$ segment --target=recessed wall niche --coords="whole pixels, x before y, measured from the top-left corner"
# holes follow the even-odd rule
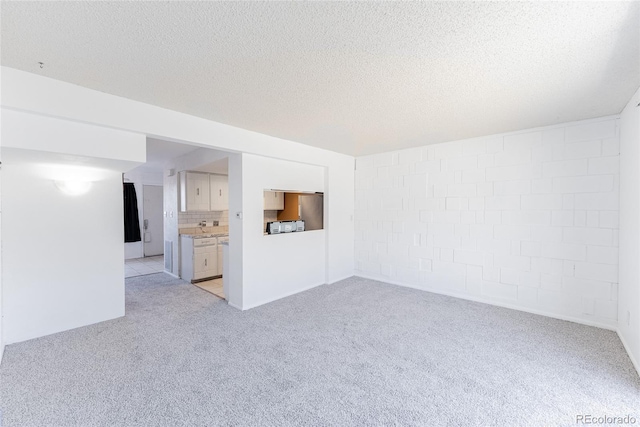
[[[264,230],[265,234],[279,234],[291,232],[311,231],[324,229],[324,194],[322,193],[299,191],[301,190],[283,190],[265,189],[263,193],[264,201]]]

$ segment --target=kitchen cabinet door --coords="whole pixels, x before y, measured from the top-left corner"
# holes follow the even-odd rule
[[[195,173],[197,185],[196,188],[196,210],[201,211],[209,211],[210,207],[210,188],[209,175],[205,174]]]
[[[263,195],[264,199],[264,210],[284,210],[284,192],[264,191]]]
[[[210,191],[209,174],[203,173],[182,171],[184,172],[180,172],[180,188],[181,192],[180,196],[181,204],[181,211],[210,211]]]
[[[193,277],[195,280],[203,278],[216,276],[218,274],[217,259],[217,246],[212,246],[213,250],[209,252],[199,253],[194,253],[194,272]]]
[[[193,278],[198,279],[206,277],[206,271],[208,266],[207,257],[207,253],[194,253],[193,256],[194,269]]]
[[[228,204],[229,200],[228,195],[228,177],[221,175],[215,175],[213,174],[209,176],[210,182],[210,211],[221,211],[228,210]]]
[[[277,210],[283,210],[284,208],[284,192],[274,192],[275,194],[274,208]]]
[[[212,251],[207,253],[207,261],[206,265],[207,269],[207,277],[210,277],[218,275],[218,266],[217,245]]]

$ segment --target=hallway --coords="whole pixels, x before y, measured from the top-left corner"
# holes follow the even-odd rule
[[[125,278],[140,276],[150,274],[164,272],[164,260],[163,255],[125,260]]]

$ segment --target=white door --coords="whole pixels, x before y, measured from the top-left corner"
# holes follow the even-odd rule
[[[144,257],[162,255],[164,250],[163,245],[163,186],[157,186],[143,185],[143,225]]]

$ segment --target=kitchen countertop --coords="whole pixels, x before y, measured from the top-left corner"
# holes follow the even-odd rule
[[[203,238],[224,237],[228,237],[228,233],[197,233],[195,234],[182,234],[179,236],[196,239],[199,238]]]

